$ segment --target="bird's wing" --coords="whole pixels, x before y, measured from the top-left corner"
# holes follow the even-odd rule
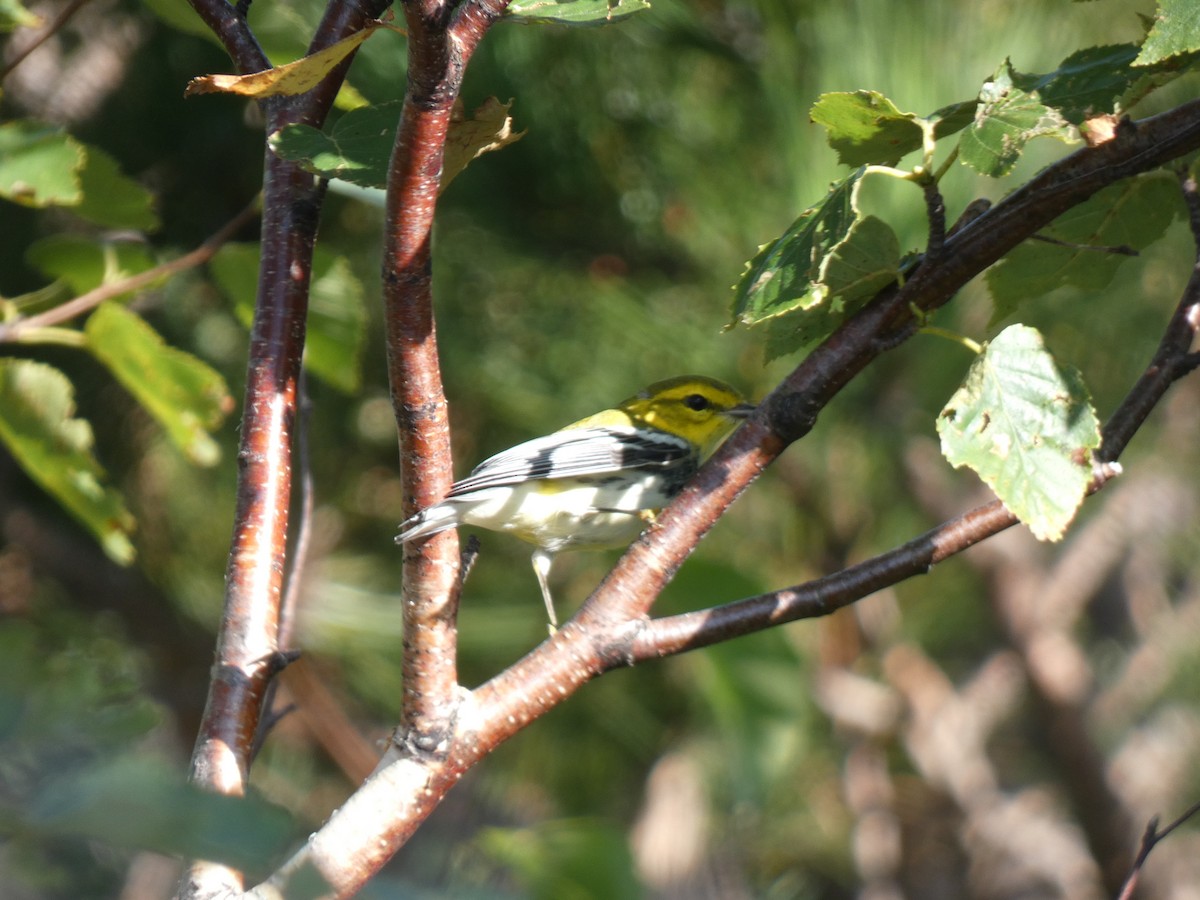
[[[448,497],[460,496],[471,491],[514,484],[533,479],[553,479],[597,476],[631,470],[662,470],[685,464],[694,459],[694,450],[688,442],[667,433],[616,427],[592,427],[561,431],[517,445],[482,462],[465,478],[453,486]]]

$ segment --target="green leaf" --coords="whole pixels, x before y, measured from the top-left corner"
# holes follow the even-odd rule
[[[304,362],[313,374],[344,393],[353,394],[360,390],[362,370],[361,359],[366,336],[366,319],[363,287],[345,257],[318,253],[314,263],[314,274],[310,293],[309,324]]]
[[[973,123],[960,137],[960,156],[963,162],[983,174],[998,178],[1009,173],[1015,165],[1028,141],[1039,136],[1053,136],[1065,141],[1075,140],[1075,136],[1068,123],[1058,111],[1042,103],[1038,95],[1020,87],[1017,82],[1025,83],[1025,77],[1015,73],[1007,59],[994,76],[984,84],[979,96],[980,104]]]
[[[1041,335],[1035,329],[1015,324],[998,335],[972,365],[961,387],[940,414],[938,427],[943,453],[955,468],[967,466],[974,470],[1005,504],[1041,540],[1060,540],[1083,500],[1092,475],[1090,454],[1100,443],[1099,424],[1078,371],[1057,363],[1045,348]]]
[[[874,216],[862,217],[857,207],[857,190],[865,171],[861,169],[834,185],[823,201],[805,211],[780,239],[763,246],[757,256],[749,262],[735,290],[733,321],[752,326],[770,323],[767,354],[769,358],[787,353],[828,335],[851,312],[899,276],[899,243],[890,226]]]
[[[0,125],[0,196],[22,205],[39,208],[54,205],[76,205],[83,197],[79,174],[85,158],[85,148],[59,128],[30,120],[17,120]]]
[[[213,465],[220,459],[220,448],[208,433],[219,427],[234,405],[223,378],[217,372],[197,358],[167,344],[142,318],[116,303],[106,301],[88,318],[85,328],[89,349],[112,373],[164,429],[170,440],[197,465]]]
[[[307,333],[305,363],[315,375],[334,387],[348,393],[356,392],[361,384],[361,357],[366,334],[366,315],[361,282],[354,276],[346,259],[317,247],[314,259]],[[230,244],[221,248],[210,263],[210,269],[219,287],[232,300],[237,318],[249,329],[253,320],[259,258],[258,244]]]
[[[845,239],[836,245],[822,265],[820,277],[832,296],[840,298],[843,304],[851,305],[874,296],[899,276],[900,258],[898,238],[889,225],[871,214],[856,220]]]
[[[520,22],[531,23],[558,23],[572,25],[602,24],[626,17],[650,8],[649,0],[514,0],[507,9],[505,14]]]
[[[636,898],[642,895],[626,838],[614,825],[580,818],[549,822],[534,828],[512,829],[488,828],[479,837],[483,853],[512,870],[527,888],[527,896],[546,898],[620,897]]]
[[[1194,0],[1159,0],[1153,24],[1134,63],[1138,66],[1148,66],[1178,55],[1200,50],[1200,18],[1197,14]]]
[[[93,436],[89,423],[74,417],[73,388],[64,374],[48,365],[24,360],[0,359],[0,436],[22,468],[58,501],[96,537],[110,558],[124,565],[133,561],[135,551],[129,539],[135,522],[117,491],[102,485],[104,471],[92,454]]]
[[[77,236],[61,234],[41,239],[30,246],[26,253],[26,260],[48,277],[64,281],[75,295],[83,294],[103,284],[127,278],[152,268],[157,263],[146,244],[127,241],[110,241],[100,242]]]
[[[292,820],[286,812],[262,800],[213,794],[187,782],[164,763],[131,755],[101,759],[88,768],[49,781],[31,803],[22,825],[43,834],[86,837],[114,847],[152,851],[186,857],[216,860],[264,874],[294,838]]]
[[[270,146],[282,158],[300,162],[316,174],[349,182],[365,187],[386,188],[388,167],[402,106],[400,100],[352,110],[341,117],[328,134],[308,125],[289,125],[270,136]],[[509,113],[512,103],[502,104],[494,98],[489,98],[469,116],[464,116],[457,107],[447,135],[445,156],[440,187],[442,191],[474,158],[519,140],[525,132],[514,133]]]
[[[839,162],[850,166],[871,165],[894,165],[904,156],[923,147],[922,119],[915,114],[902,112],[887,98],[878,92],[861,90],[850,93],[842,92],[822,94],[810,111],[810,120],[826,128],[828,144],[838,153]],[[964,128],[974,119],[975,100],[943,108],[927,119],[933,124],[935,138],[941,138]]]
[[[822,201],[804,211],[781,237],[760,247],[758,254],[748,262],[741,278],[734,288],[733,320],[750,326],[797,309],[807,309],[822,304],[828,297],[828,290],[821,282],[821,267],[830,252],[847,237],[858,217],[854,202],[857,188],[865,173],[860,168],[846,178],[835,183]]]
[[[80,176],[83,200],[72,210],[82,218],[99,225],[111,228],[125,228],[146,231],[157,230],[160,224],[154,205],[154,196],[137,182],[122,174],[115,160],[103,150],[91,145],[86,147],[86,157]]]
[[[338,120],[328,134],[309,125],[289,125],[270,136],[270,147],[282,158],[303,163],[313,172],[328,178],[336,178],[366,187],[386,188],[388,165],[402,108],[402,102],[394,101],[348,111]]]
[[[994,304],[993,322],[1000,321],[1013,313],[1022,302],[1065,286],[1098,292],[1108,288],[1118,268],[1131,256],[1102,249],[1122,247],[1140,251],[1159,239],[1176,216],[1184,212],[1176,178],[1159,172],[1125,180],[1100,191],[1087,201],[1063,214],[1039,234],[1072,245],[1066,246],[1034,240],[1024,242],[988,271],[987,282]]]
[[[41,23],[41,18],[28,10],[17,0],[0,0],[0,32],[10,32],[22,27],[35,27]]]

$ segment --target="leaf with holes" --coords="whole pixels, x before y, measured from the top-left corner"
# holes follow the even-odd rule
[[[1092,476],[1091,457],[1100,442],[1099,424],[1078,371],[1057,362],[1046,349],[1038,330],[1017,324],[1002,331],[973,363],[964,381],[939,416],[938,427],[944,456],[956,468],[966,466],[974,470],[1005,504],[1041,540],[1060,540],[1083,500]]]

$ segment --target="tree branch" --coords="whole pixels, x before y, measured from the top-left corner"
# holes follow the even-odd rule
[[[145,289],[166,278],[208,262],[219,249],[259,214],[259,197],[252,202],[194,250],[130,277],[107,283],[41,313],[0,325],[0,343],[20,340],[21,335],[39,328],[61,324],[89,311],[107,300]]]
[[[405,5],[409,37],[408,85],[389,169],[383,276],[389,383],[399,434],[405,517],[442,499],[453,480],[447,409],[438,361],[431,289],[431,233],[444,159],[446,135],[468,61],[485,32],[508,4],[502,0],[464,3],[451,19],[447,7],[434,3]],[[456,630],[459,555],[456,534],[449,532],[404,549],[403,578],[404,652],[401,721],[397,739],[428,751],[444,743],[457,697]]]
[[[243,795],[268,685],[276,669],[282,580],[286,565],[291,479],[291,445],[304,340],[313,253],[324,186],[298,165],[265,151],[261,256],[238,457],[239,469],[236,508],[216,662],[203,718],[192,757],[191,776],[196,783],[222,794]],[[193,0],[193,5],[225,45],[239,70],[252,71],[269,66],[243,18],[223,0]],[[346,72],[343,65],[309,93],[293,98],[271,98],[261,103],[268,135],[293,122],[321,125]],[[185,874],[179,895],[191,898],[224,895],[242,890],[242,874],[224,865],[196,861]],[[385,8],[381,0],[366,4],[331,4],[315,42],[331,42],[361,28]]]
[[[257,895],[274,896],[299,874],[322,879],[340,896],[348,896],[403,843],[458,778],[499,744],[608,669],[691,648],[803,615],[819,615],[915,573],[1016,522],[998,501],[964,515],[875,560],[803,586],[680,617],[646,622],[652,601],[707,530],[759,472],[812,427],[818,413],[856,374],[905,335],[917,313],[943,306],[969,280],[1069,208],[1110,183],[1155,167],[1200,146],[1199,100],[1140,123],[1127,123],[1110,143],[1081,150],[1049,168],[997,206],[947,235],[939,264],[921,267],[903,288],[888,288],[812,353],[761,405],[758,413],[721,448],[647,534],[634,544],[579,613],[548,641],[477,690],[451,701],[447,660],[433,661],[440,673],[405,668],[406,674],[438,689],[437,705],[412,698],[398,739],[370,779]],[[445,98],[436,91],[439,81],[409,78],[422,91],[409,97],[393,163],[396,186],[422,207],[408,210],[390,201],[386,284],[391,387],[402,434],[407,512],[438,499],[449,482],[448,459],[430,455],[445,413],[431,345],[434,327],[428,299],[428,224],[440,154],[420,145],[438,133]],[[435,606],[451,595],[457,562],[452,538],[438,538],[406,555],[406,578],[434,577],[444,594],[408,592],[404,603],[429,603],[434,612],[415,616],[414,623],[453,613]],[[1171,381],[1139,382],[1137,405],[1152,408]],[[1120,409],[1106,430],[1105,447],[1118,448],[1129,439]],[[412,60],[452,67],[457,56],[434,46]],[[427,711],[448,730],[411,728]],[[1100,464],[1091,490],[1097,490],[1118,469]],[[416,378],[438,389],[426,396],[409,383]],[[486,16],[490,3],[463,7]],[[442,739],[436,748],[421,739],[434,734]],[[422,159],[429,169],[418,170],[413,159]],[[433,107],[410,106],[416,97]],[[424,648],[447,647],[428,640]]]

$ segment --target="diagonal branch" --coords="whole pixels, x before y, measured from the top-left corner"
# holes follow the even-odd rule
[[[22,334],[39,328],[61,324],[89,311],[107,300],[147,288],[166,278],[208,262],[218,250],[259,214],[259,199],[258,197],[195,249],[130,277],[103,284],[81,295],[38,314],[0,325],[0,343],[19,340]]]

